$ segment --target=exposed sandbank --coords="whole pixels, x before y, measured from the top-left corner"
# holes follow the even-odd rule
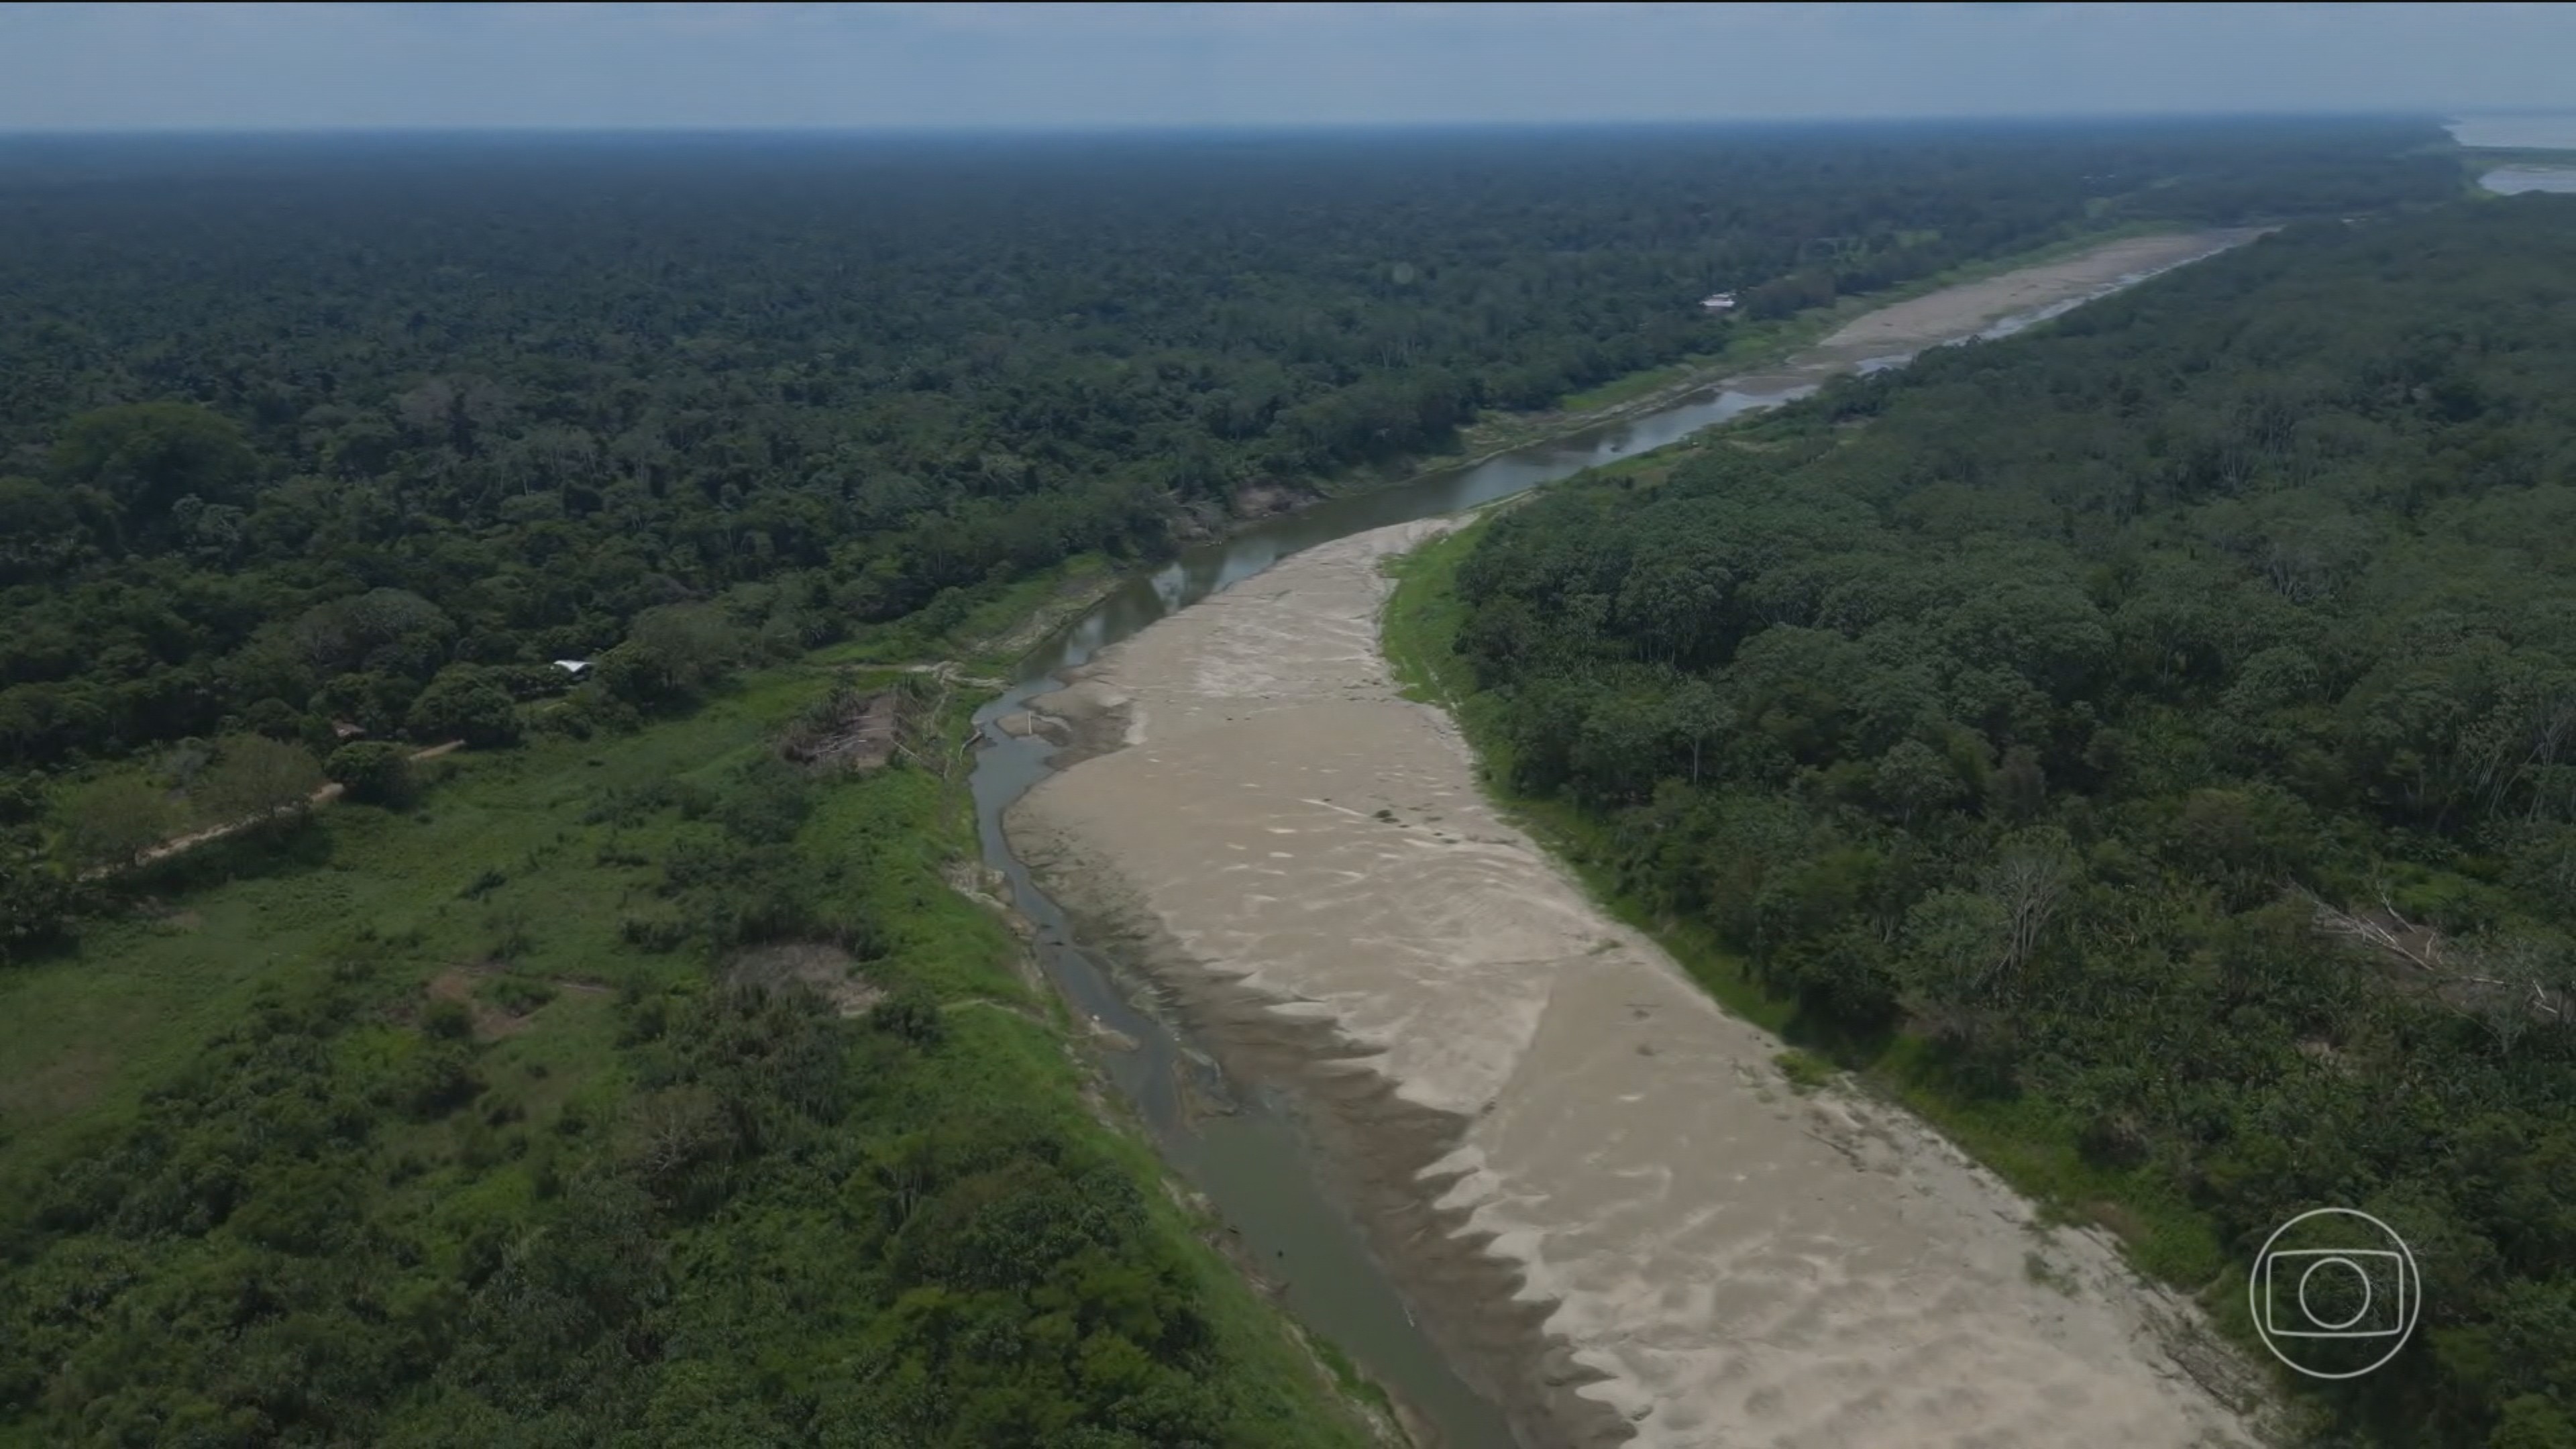
[[[2236,1416],[2183,1373],[2164,1341],[2189,1310],[2134,1282],[2106,1246],[2074,1232],[2038,1233],[2027,1204],[1906,1115],[1843,1091],[1796,1095],[1771,1062],[1779,1044],[1715,1007],[1650,941],[1601,915],[1534,844],[1485,805],[1468,749],[1442,713],[1396,696],[1375,645],[1384,558],[1442,526],[1420,522],[1312,549],[1103,653],[1070,689],[1035,703],[1072,726],[1084,760],[1036,787],[1009,815],[1011,842],[1068,911],[1172,987],[1238,1063],[1304,1083],[1323,1142],[1433,1335],[1538,1443],[1682,1445],[2207,1445],[2251,1442]]]
[[[1236,1069],[1299,1087],[1326,1169],[1365,1220],[1429,1333],[1536,1445],[1845,1446],[2240,1445],[2254,1436],[2176,1357],[2235,1397],[2255,1378],[2199,1335],[2192,1309],[2135,1280],[2102,1241],[2038,1228],[2027,1203],[1904,1113],[1838,1089],[1801,1097],[1772,1063],[1780,1044],[1715,1007],[1651,941],[1609,919],[1476,790],[1474,758],[1445,715],[1397,696],[1376,646],[1384,558],[1447,526],[1436,520],[1383,529],[1306,551],[1107,650],[1010,729],[1067,742],[1053,775],[1006,816],[1011,845],[1089,940],[1150,971]],[[2247,232],[2117,241],[2063,261],[1904,302],[1857,320],[1765,381],[1802,381],[1967,335],[2003,317],[2074,300],[2247,239]]]
[[[2144,236],[2112,241],[2062,259],[1947,288],[1870,312],[1830,335],[1800,361],[1833,364],[1915,352],[1972,333],[1997,320],[2073,301],[2129,279],[2178,266],[2254,238],[2258,228]]]

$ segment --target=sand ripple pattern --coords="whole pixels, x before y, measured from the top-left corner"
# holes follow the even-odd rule
[[[1459,1118],[1455,1149],[1408,1179],[1521,1276],[1520,1300],[1547,1306],[1544,1329],[1580,1367],[1539,1441],[1687,1446],[2196,1446],[2252,1443],[2237,1417],[2177,1367],[2164,1344],[2191,1321],[2186,1308],[2133,1281],[2099,1242],[2036,1231],[2026,1204],[1905,1115],[1850,1093],[1794,1094],[1771,1063],[1779,1044],[1715,1007],[1653,943],[1602,915],[1531,841],[1488,809],[1474,785],[1474,759],[1443,713],[1396,696],[1376,647],[1382,560],[1444,525],[1422,522],[1360,535],[1301,554],[1106,651],[1073,687],[1035,705],[1111,735],[1104,752],[1047,780],[1013,811],[1012,840],[1055,888],[1118,901],[1199,971],[1244,984],[1284,1014],[1331,1023],[1406,1100]],[[1429,1312],[1474,1316],[1478,1304],[1424,1298]]]

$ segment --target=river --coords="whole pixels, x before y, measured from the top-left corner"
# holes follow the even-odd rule
[[[2576,167],[2558,168],[2527,166],[2514,166],[2495,169],[2483,174],[2479,182],[2486,191],[2508,195],[2530,192],[2576,193]]]
[[[2459,118],[2447,125],[2454,139],[2463,148],[2566,152],[2567,165],[2557,166],[2520,162],[2483,173],[2479,184],[2486,190],[2500,194],[2531,192],[2576,193],[2576,114],[2552,113]]]
[[[1949,290],[1873,313],[1777,369],[1720,383],[1661,409],[1371,492],[1330,500],[1185,551],[1165,567],[1131,579],[1023,660],[1010,687],[976,714],[981,740],[971,782],[984,856],[1007,879],[1012,900],[1032,923],[1035,958],[1076,1012],[1134,1040],[1136,1049],[1102,1051],[1102,1064],[1169,1164],[1204,1196],[1300,1321],[1342,1348],[1400,1400],[1426,1437],[1455,1449],[1497,1449],[1516,1441],[1499,1407],[1467,1383],[1422,1330],[1373,1246],[1340,1201],[1290,1099],[1259,1085],[1231,1079],[1140,976],[1076,937],[1061,909],[1034,885],[1002,834],[1003,812],[1048,773],[1054,743],[1011,735],[996,723],[1060,685],[1060,675],[1166,616],[1259,574],[1290,554],[1372,529],[1455,513],[1579,473],[1811,392],[1828,375],[1900,364],[1923,344],[2006,335],[2073,306],[2244,239],[2236,233],[2118,242],[2084,256]]]
[[[2457,117],[2445,126],[2459,147],[2478,149],[2566,150],[2576,153],[2576,113],[2550,112]]]

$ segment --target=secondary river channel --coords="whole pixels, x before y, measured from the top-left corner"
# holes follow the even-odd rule
[[[1103,1050],[1102,1064],[1170,1165],[1203,1195],[1298,1319],[1344,1350],[1400,1400],[1420,1435],[1450,1449],[1500,1449],[1517,1441],[1500,1408],[1469,1386],[1424,1332],[1365,1234],[1337,1198],[1292,1099],[1230,1076],[1138,974],[1075,935],[1063,912],[1034,883],[1003,837],[1003,812],[1048,774],[1056,743],[1013,735],[999,725],[1099,651],[1302,550],[1372,529],[1455,513],[1541,486],[1803,395],[1832,375],[1898,364],[1927,345],[2003,334],[2246,238],[2232,233],[2130,240],[2066,261],[1934,294],[1870,314],[1778,369],[1717,384],[1653,411],[1379,490],[1331,500],[1187,550],[1164,567],[1132,578],[1021,661],[1010,687],[975,716],[982,738],[971,782],[984,858],[1007,878],[1012,901],[1033,925],[1036,961],[1078,1014],[1134,1041],[1134,1050]]]

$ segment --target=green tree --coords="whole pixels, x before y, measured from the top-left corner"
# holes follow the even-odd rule
[[[624,643],[606,654],[596,665],[607,687],[621,698],[640,705],[667,704],[692,697],[714,681],[741,656],[744,641],[739,631],[713,607],[696,604],[659,606],[637,614]]]
[[[2576,1449],[2576,1421],[2544,1395],[2527,1394],[2506,1402],[2496,1428],[2487,1440],[2488,1449]]]
[[[77,788],[66,795],[60,810],[62,836],[67,854],[84,869],[112,869],[131,865],[147,850],[177,833],[181,812],[169,792],[134,777],[121,776]]]
[[[79,901],[79,889],[59,858],[46,848],[39,830],[29,825],[12,825],[0,830],[0,961],[62,936]]]
[[[1911,824],[1920,816],[1955,805],[1965,797],[1965,789],[1948,759],[1916,739],[1905,739],[1890,748],[1874,766],[1871,782],[1874,794],[1901,824]]]
[[[458,739],[475,748],[495,748],[515,743],[520,734],[517,708],[508,692],[484,668],[468,665],[451,665],[437,676],[410,707],[405,726],[413,738],[427,744]]]
[[[409,675],[416,680],[430,676],[445,659],[457,631],[450,617],[430,601],[405,589],[378,588],[318,605],[298,617],[288,633],[313,667],[330,672],[365,670]]]
[[[2006,751],[1999,766],[1986,782],[1989,806],[2002,820],[2014,824],[2028,823],[2040,815],[2046,804],[2046,783],[2045,774],[2037,752],[2027,745],[2015,745]]]
[[[1704,749],[1708,742],[1727,733],[1734,723],[1733,710],[1719,696],[1711,684],[1704,678],[1690,677],[1674,690],[1667,703],[1671,732],[1687,743],[1689,762],[1689,781],[1695,785],[1701,781]]]
[[[148,524],[162,519],[183,498],[194,497],[208,503],[233,501],[247,489],[257,470],[257,460],[237,423],[199,407],[178,403],[142,403],[96,410],[72,420],[64,429],[50,461],[54,480],[65,487],[101,489],[133,518]]]
[[[408,803],[415,787],[409,749],[389,741],[356,741],[338,747],[323,764],[326,778],[342,786],[352,801],[395,807]]]
[[[218,758],[192,792],[205,812],[219,822],[263,822],[302,815],[325,778],[313,756],[299,745],[255,735],[231,737],[221,743]]]

